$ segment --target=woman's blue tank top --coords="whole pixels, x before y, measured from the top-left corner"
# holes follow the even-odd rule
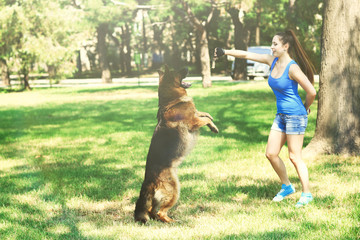
[[[276,97],[277,109],[277,113],[280,113],[290,115],[306,115],[307,113],[304,105],[298,93],[298,83],[295,81],[290,79],[289,74],[289,69],[292,64],[298,64],[294,60],[290,61],[281,77],[277,78],[272,78],[271,74],[276,62],[278,61],[278,58],[275,58],[271,66],[270,73],[268,80],[269,85],[272,89]]]

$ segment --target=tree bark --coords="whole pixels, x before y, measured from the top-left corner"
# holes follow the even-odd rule
[[[125,26],[123,33],[124,33],[124,44],[126,49],[125,56],[125,63],[126,73],[129,74],[130,74],[132,70],[131,67],[131,30],[129,24],[126,23]]]
[[[204,31],[197,33],[199,34],[200,48],[200,54],[201,70],[202,80],[202,84],[204,88],[207,88],[212,86],[211,76],[210,61],[209,49],[208,44],[207,32],[204,28]]]
[[[11,86],[10,79],[9,69],[7,63],[5,59],[0,58],[1,69],[2,73],[1,77],[2,77],[3,84],[8,87],[10,87]]]
[[[181,2],[186,13],[190,20],[190,23],[195,27],[197,34],[199,38],[200,52],[201,71],[202,79],[202,84],[204,88],[207,88],[212,86],[211,77],[210,58],[208,44],[206,25],[211,21],[213,15],[214,9],[213,7],[212,10],[208,17],[206,22],[204,24],[198,19],[195,16],[188,5],[187,1],[182,0]]]
[[[166,27],[166,26],[165,22],[159,23],[154,23],[150,17],[150,19],[151,23],[153,27],[153,41],[152,54],[158,54],[157,59],[152,58],[152,64],[151,68],[153,69],[157,69],[160,68],[163,61],[163,54],[165,51],[165,46],[163,42],[164,35],[164,31]]]
[[[262,13],[261,6],[261,1],[257,0],[255,7],[256,7],[256,23],[255,38],[255,42],[257,46],[260,46],[261,42],[260,37],[260,31],[261,15],[261,11]]]
[[[295,14],[296,6],[295,4],[296,0],[289,0],[289,3],[287,11],[287,17],[288,21],[287,28],[295,30],[296,28],[296,17],[294,16]]]
[[[235,28],[234,31],[234,41],[235,49],[246,50],[247,50],[248,42],[248,33],[246,29],[244,24],[239,17],[240,9],[233,7],[227,9],[227,11],[230,15],[232,19]],[[247,79],[247,61],[244,59],[236,58],[235,60],[235,64],[233,78],[235,80]]]
[[[98,47],[99,60],[100,68],[102,72],[102,81],[105,83],[111,83],[112,79],[108,61],[107,56],[106,39],[106,35],[108,31],[108,24],[104,23],[98,26],[97,31],[97,49]]]
[[[33,89],[30,87],[29,80],[29,72],[25,73],[24,74],[23,80],[24,82],[24,89],[27,90],[31,91]]]
[[[347,155],[360,154],[360,46],[360,33],[359,29],[360,21],[360,2],[357,0],[327,0],[325,3],[323,25],[322,47],[320,81],[320,89],[318,95],[318,109],[317,122],[315,136],[304,151],[306,156],[315,155],[323,153],[330,154],[343,154]]]
[[[175,66],[180,66],[181,64],[181,56],[179,48],[179,45],[176,38],[176,33],[175,26],[173,23],[171,27],[171,33],[172,35],[171,40],[172,38],[171,47],[171,54],[170,52],[171,63]]]

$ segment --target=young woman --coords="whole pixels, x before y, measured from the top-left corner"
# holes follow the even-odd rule
[[[215,57],[220,57],[224,55],[230,55],[239,58],[247,59],[267,64],[271,67],[268,83],[272,89],[276,97],[277,109],[277,113],[269,134],[266,152],[266,156],[280,179],[282,184],[281,190],[272,200],[278,202],[296,191],[289,180],[284,163],[279,156],[280,151],[287,140],[288,145],[289,157],[295,167],[302,186],[302,193],[300,199],[295,206],[302,207],[311,202],[313,198],[310,191],[308,170],[302,158],[302,150],[304,135],[308,120],[307,116],[310,112],[310,107],[314,100],[317,92],[313,86],[314,78],[313,74],[314,68],[309,59],[292,30],[290,30],[276,34],[273,38],[271,48],[274,55],[252,53],[240,50],[226,50],[219,48],[215,48]],[[305,103],[303,103],[298,93],[298,83],[306,92],[306,96]]]

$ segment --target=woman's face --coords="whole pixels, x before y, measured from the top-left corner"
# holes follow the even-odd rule
[[[278,57],[282,56],[286,51],[287,53],[288,45],[289,44],[285,44],[285,46],[280,39],[280,37],[276,35],[273,38],[271,48],[273,52],[273,56]]]

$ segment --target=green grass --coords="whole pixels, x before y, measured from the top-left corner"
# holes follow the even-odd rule
[[[271,199],[281,187],[278,178],[264,155],[268,135],[276,109],[274,95],[264,81],[232,84],[216,84],[210,89],[202,89],[198,83],[187,91],[194,98],[198,110],[209,112],[221,132],[216,135],[203,127],[196,147],[179,168],[179,176],[181,184],[181,196],[177,204],[169,213],[177,222],[170,224],[151,221],[144,226],[133,221],[133,211],[143,178],[146,155],[156,122],[157,102],[157,87],[132,87],[37,89],[31,92],[0,94],[0,239],[252,239],[360,239],[360,179],[359,175],[360,157],[322,156],[312,161],[307,161],[312,189],[315,199],[312,204],[303,209],[295,209],[294,205],[300,196],[300,191],[280,203],[272,203]],[[290,179],[298,191],[301,187],[294,168],[287,158],[287,147],[280,154],[285,161]],[[305,136],[305,145],[309,143],[314,133],[316,121],[316,102],[309,119],[309,126]]]

